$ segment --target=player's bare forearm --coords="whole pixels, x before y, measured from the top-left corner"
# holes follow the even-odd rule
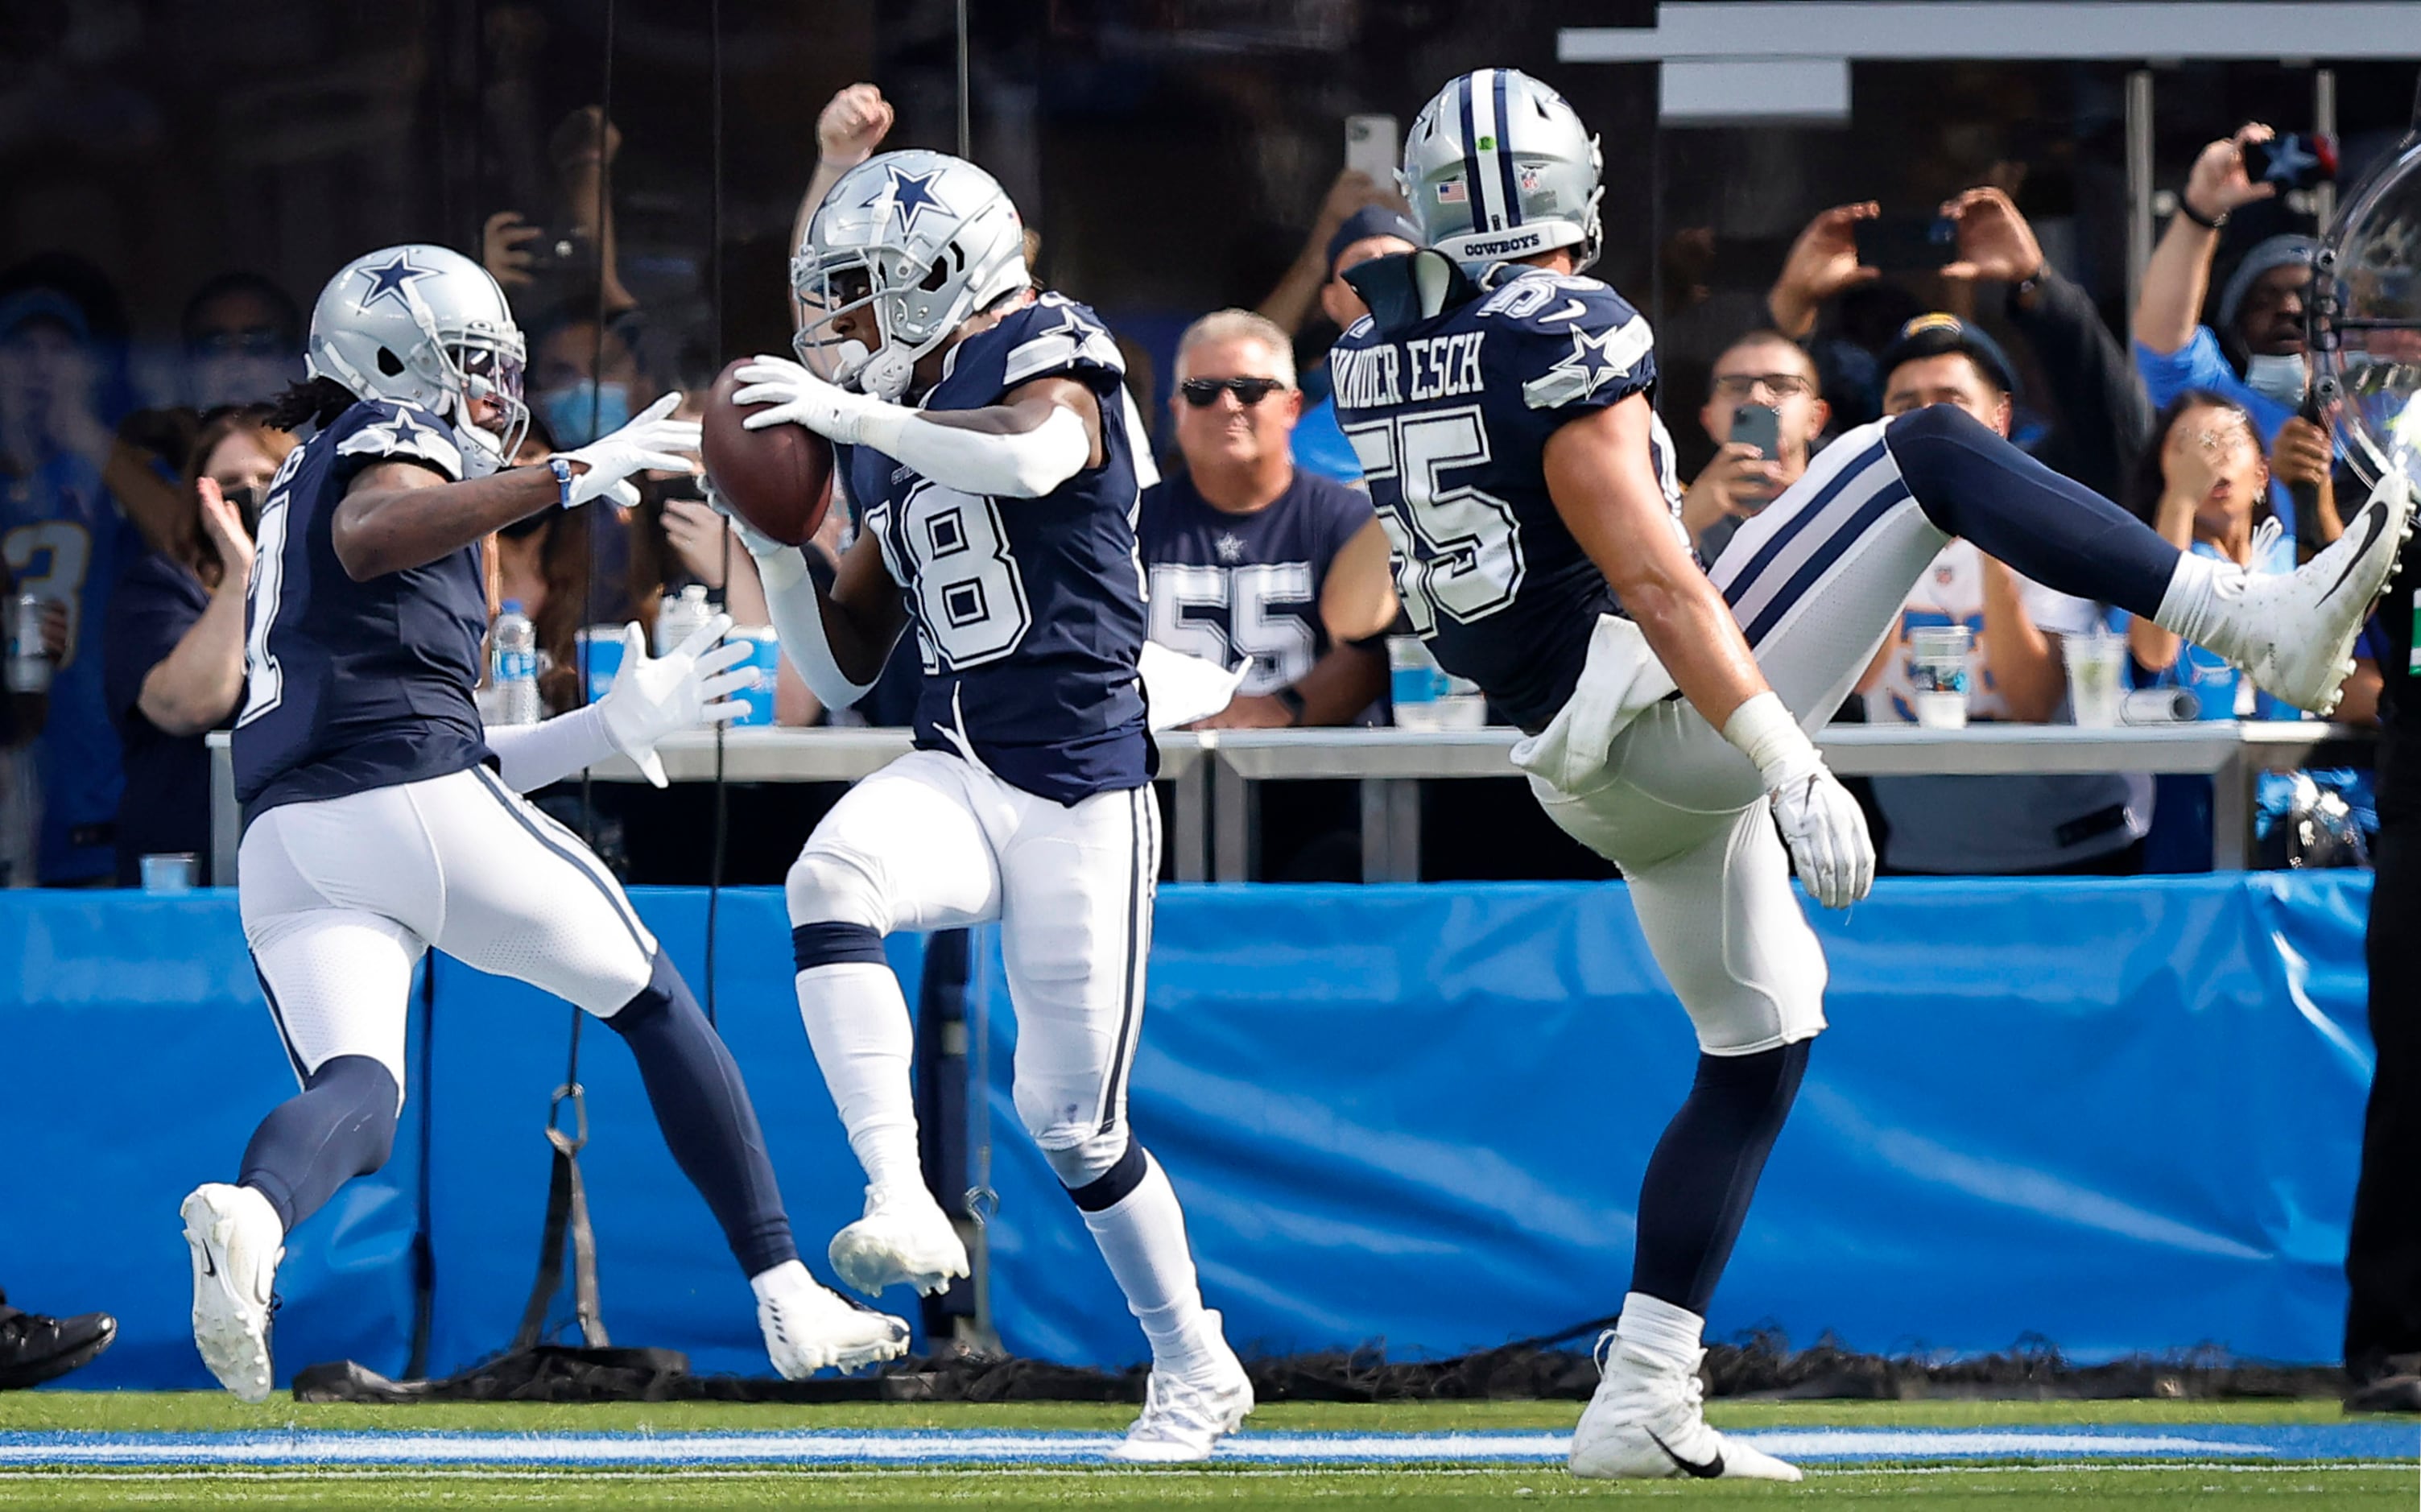
[[[1722,730],[1742,704],[1770,690],[1730,610],[1684,546],[1649,461],[1649,413],[1645,397],[1636,395],[1555,430],[1544,451],[1545,475],[1552,500],[1574,538],[1600,569],[1679,690],[1713,726]]]
[[[355,477],[331,522],[332,542],[339,562],[356,583],[435,562],[505,526],[558,504],[560,489],[551,470],[535,467],[508,469],[484,477],[450,483],[440,474],[412,463],[389,461],[367,467]]]
[[[902,593],[882,563],[878,541],[870,535],[863,535],[841,558],[830,591],[817,587],[817,600],[822,627],[836,664],[851,683],[867,687],[878,678],[908,620]]]
[[[2156,353],[2166,355],[2181,350],[2193,337],[2208,288],[2209,273],[2220,234],[2195,224],[2182,214],[2173,214],[2146,267],[2132,329],[2133,340]]]
[[[1304,726],[1334,726],[1348,724],[1378,699],[1386,687],[1389,674],[1384,647],[1374,647],[1340,643],[1324,655],[1291,688],[1304,701],[1298,723]]]

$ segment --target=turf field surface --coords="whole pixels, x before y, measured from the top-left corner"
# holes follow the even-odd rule
[[[1819,1506],[1882,1504],[1920,1508],[2150,1508],[2288,1504],[2332,1508],[2421,1508],[2421,1424],[2343,1417],[2333,1403],[1715,1403],[1710,1417],[1779,1452],[1805,1456],[1802,1487],[1690,1483],[1581,1485],[1560,1469],[1575,1403],[1281,1404],[1265,1409],[1214,1465],[1171,1472],[1096,1468],[1090,1460],[1133,1409],[1070,1405],[723,1406],[718,1404],[323,1406],[279,1401],[250,1409],[222,1395],[37,1393],[0,1396],[0,1507],[375,1507],[1195,1506],[1445,1507],[1678,1496],[1726,1503],[1763,1497]]]

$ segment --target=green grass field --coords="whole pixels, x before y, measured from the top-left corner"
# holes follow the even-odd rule
[[[321,1469],[0,1471],[0,1507],[618,1508],[1203,1506],[1454,1507],[1618,1499],[1962,1509],[2138,1509],[2281,1504],[2344,1509],[2421,1509],[2421,1463],[2101,1465],[2065,1461],[2054,1464],[1813,1467],[1801,1487],[1664,1482],[1617,1486],[1577,1484],[1555,1466],[1315,1470],[1226,1465],[1184,1471],[983,1468],[495,1471],[453,1465],[407,1472]],[[250,1409],[220,1394],[42,1393],[0,1395],[0,1432],[277,1432],[288,1428],[675,1434],[714,1430],[935,1428],[1118,1429],[1132,1413],[1130,1408],[1070,1405],[731,1406],[688,1403],[570,1407],[524,1405],[306,1406],[283,1400]],[[1724,1427],[2010,1427],[2085,1425],[2331,1425],[2343,1421],[2335,1402],[2138,1402],[1716,1403],[1709,1416]],[[1566,1430],[1577,1404],[1486,1402],[1365,1406],[1278,1404],[1254,1415],[1254,1429],[1312,1431]],[[2406,1456],[2421,1462],[2421,1425]]]

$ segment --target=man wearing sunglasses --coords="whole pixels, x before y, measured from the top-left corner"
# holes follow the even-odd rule
[[[1251,659],[1236,698],[1207,727],[1350,725],[1376,701],[1387,678],[1385,657],[1374,643],[1397,615],[1385,538],[1367,494],[1298,466],[1289,444],[1303,409],[1288,342],[1273,321],[1243,310],[1223,310],[1199,320],[1181,336],[1177,356],[1178,392],[1170,402],[1185,470],[1146,495],[1138,533],[1150,579],[1149,634],[1159,644],[1232,667]]]

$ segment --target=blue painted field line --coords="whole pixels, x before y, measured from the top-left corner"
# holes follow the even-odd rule
[[[723,1431],[665,1434],[332,1431],[298,1430],[217,1433],[0,1432],[0,1467],[383,1466],[507,1465],[533,1468],[1097,1463],[1117,1436],[1108,1433],[996,1430],[881,1430]],[[2389,1422],[2328,1425],[2099,1425],[2034,1428],[1832,1428],[1748,1430],[1736,1437],[1783,1457],[1807,1463],[2242,1459],[2292,1464],[2337,1460],[2400,1461],[2421,1458],[2421,1428]],[[1277,1466],[1523,1464],[1561,1461],[1569,1446],[1568,1434],[1499,1431],[1450,1433],[1244,1433],[1220,1445],[1220,1461]]]

